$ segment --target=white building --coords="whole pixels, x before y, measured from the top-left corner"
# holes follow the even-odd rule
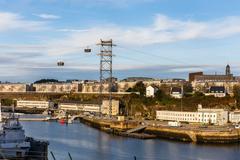
[[[99,105],[97,104],[88,104],[72,103],[60,103],[59,105],[59,109],[67,111],[74,111],[89,112],[99,112]]]
[[[156,119],[160,120],[171,121],[183,122],[196,123],[209,123],[219,125],[223,125],[227,123],[228,121],[228,112],[223,110],[223,109],[214,110],[210,109],[200,109],[196,112],[189,112],[171,111],[156,111]]]
[[[224,86],[211,86],[208,93],[205,93],[206,96],[210,96],[211,95],[215,97],[225,97],[226,95],[226,91]]]
[[[67,111],[82,111],[83,109],[83,105],[82,104],[72,103],[60,103],[58,107],[59,107],[59,109]]]
[[[72,103],[60,103],[59,105],[59,109],[64,110],[72,111],[89,112],[99,113],[100,109],[100,105],[98,104],[88,104]],[[112,115],[114,116],[119,114],[119,101],[117,100],[112,100]],[[101,108],[101,113],[104,114],[108,115],[109,113],[109,100],[103,100]]]
[[[229,115],[229,121],[232,123],[239,123],[240,121],[240,111],[233,111],[235,112],[230,112]]]
[[[98,104],[84,104],[83,109],[84,112],[90,112],[99,113],[100,109]]]
[[[179,87],[172,87],[171,89],[170,96],[174,98],[182,98],[183,96],[183,89]]]
[[[154,87],[150,85],[151,86],[146,87],[146,97],[154,97],[156,92],[157,92],[158,88]]]
[[[198,108],[198,112],[205,112],[216,113],[217,115],[216,124],[220,125],[224,125],[224,124],[228,123],[229,118],[228,115],[228,111],[227,111],[223,109],[217,109],[203,108],[199,107],[201,108]]]
[[[18,100],[17,103],[17,107],[22,108],[35,108],[42,109],[46,109],[50,107],[50,102],[48,101],[38,101],[22,100]]]

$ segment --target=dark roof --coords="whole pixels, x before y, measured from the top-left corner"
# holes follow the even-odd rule
[[[174,87],[171,89],[171,93],[176,92],[181,93],[182,91],[183,90],[179,87]]]
[[[225,87],[223,86],[214,86],[210,87],[210,91],[209,89],[210,93],[225,93]]]

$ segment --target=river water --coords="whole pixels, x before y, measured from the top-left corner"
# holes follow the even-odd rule
[[[50,142],[49,151],[53,152],[57,160],[64,160],[69,159],[68,152],[69,152],[74,160],[134,160],[135,155],[137,160],[240,160],[240,144],[230,145],[200,145],[164,140],[159,140],[155,139],[151,140],[144,140],[122,137],[115,136],[107,134],[80,123],[76,123],[67,125],[62,125],[57,122],[21,122],[25,130],[27,136],[31,136],[35,138],[48,140]],[[52,158],[49,154],[49,159],[52,160]]]

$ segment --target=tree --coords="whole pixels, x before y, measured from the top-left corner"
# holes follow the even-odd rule
[[[49,83],[49,82],[53,83],[54,81],[54,83],[59,82],[58,80],[54,79],[40,79],[42,80],[38,80],[33,83]]]
[[[142,81],[138,82],[137,82],[135,86],[132,88],[132,92],[139,92],[141,96],[144,96],[146,93],[146,88]]]
[[[189,84],[185,84],[184,86],[183,84],[183,89],[185,93],[189,93],[193,92],[193,87]]]
[[[194,93],[194,97],[203,97],[205,95],[201,92],[198,91]]]
[[[163,98],[167,95],[160,89],[156,91],[158,92],[155,93],[155,98],[158,100],[164,99]]]
[[[7,99],[9,98],[5,99],[2,99],[1,102],[2,106],[10,106],[14,105],[14,100],[12,99]]]
[[[237,107],[240,107],[240,86],[237,86],[237,85],[233,87],[234,99],[235,97]]]

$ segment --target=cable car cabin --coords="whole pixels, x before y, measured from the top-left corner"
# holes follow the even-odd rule
[[[89,48],[87,48],[83,50],[85,51],[83,52],[87,53],[91,53],[91,49]]]
[[[59,66],[64,66],[64,62],[62,61],[58,61],[57,64]]]

